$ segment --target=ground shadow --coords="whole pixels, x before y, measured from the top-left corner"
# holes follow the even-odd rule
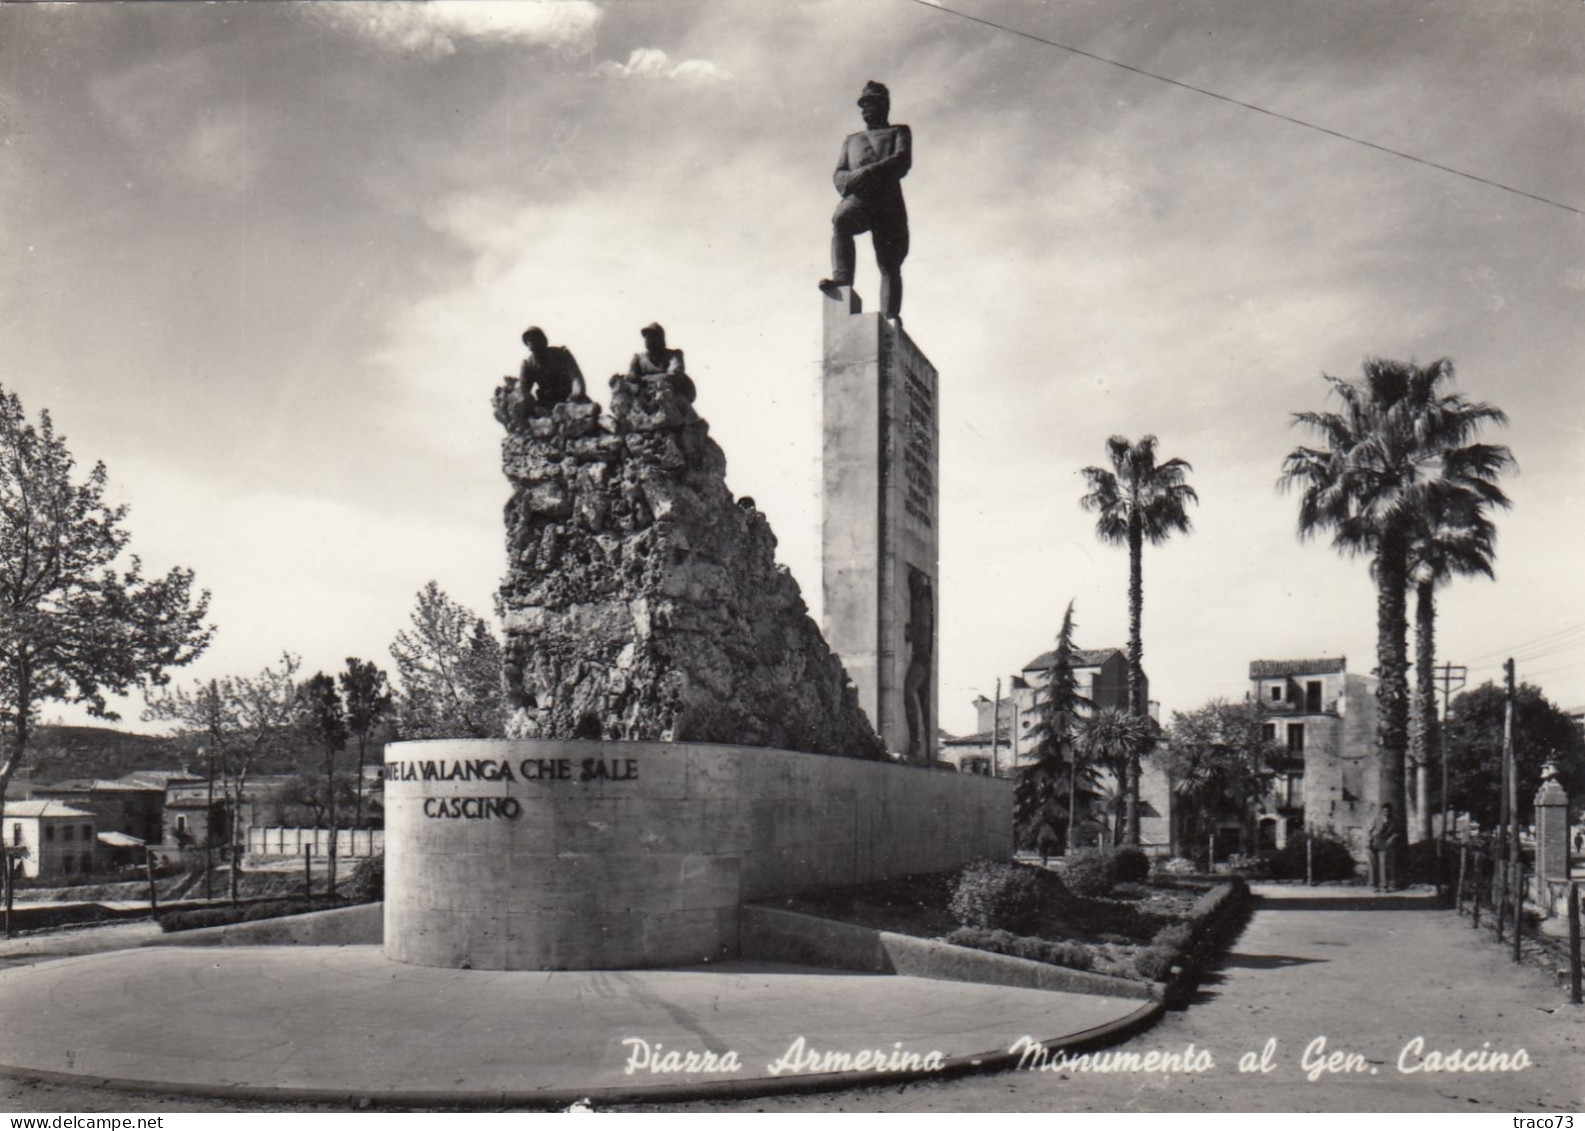
[[[1448,909],[1448,902],[1431,896],[1413,895],[1375,895],[1363,894],[1359,896],[1335,897],[1299,897],[1262,895],[1257,898],[1256,910],[1275,911],[1439,911]]]
[[[1305,957],[1286,955],[1257,955],[1229,952],[1223,958],[1219,965],[1225,968],[1272,969],[1285,967],[1327,962],[1327,959]]]

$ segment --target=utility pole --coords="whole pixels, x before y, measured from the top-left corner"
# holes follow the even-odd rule
[[[1518,799],[1515,795],[1514,782],[1514,659],[1510,657],[1503,664],[1503,797],[1503,839],[1499,845],[1498,866],[1504,871],[1500,897],[1503,902],[1496,915],[1499,934],[1514,882],[1514,866],[1518,861],[1518,822],[1515,816],[1518,810]],[[1514,922],[1514,934],[1518,934],[1518,923]]]
[[[999,675],[996,680],[991,733],[991,768],[993,777],[999,777],[998,751],[1000,727],[1001,679]]]
[[[1453,690],[1461,690],[1466,684],[1467,666],[1444,663],[1437,671],[1436,679],[1440,683],[1443,700],[1442,723],[1439,733],[1441,772],[1442,825],[1441,834],[1436,843],[1436,854],[1439,861],[1443,853],[1443,843],[1448,838],[1450,817],[1447,731],[1450,718],[1450,697]]]
[[[1519,828],[1517,822],[1519,803],[1517,787],[1516,754],[1514,740],[1514,721],[1516,697],[1514,660],[1510,657],[1505,664],[1505,681],[1506,687],[1504,733],[1504,792],[1509,800],[1509,818],[1511,829],[1508,845],[1508,865],[1510,882],[1513,886],[1514,917],[1513,926],[1513,956],[1515,961],[1519,961],[1522,928],[1523,878],[1520,859]]]

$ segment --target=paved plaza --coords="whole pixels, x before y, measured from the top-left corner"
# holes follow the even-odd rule
[[[953,1069],[1004,1054],[1021,1036],[1049,1042],[1150,1019],[1155,1007],[1139,1000],[752,963],[677,970],[569,972],[477,971],[419,967],[387,961],[377,946],[156,948],[66,958],[0,971],[8,1023],[0,1033],[0,1066],[49,1079],[287,1102],[363,1098],[398,1104],[553,1104],[587,1098],[612,1101],[650,1096],[755,1093],[825,1083],[902,1079],[908,1069]]]

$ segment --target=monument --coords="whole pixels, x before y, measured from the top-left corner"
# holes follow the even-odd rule
[[[912,163],[909,127],[888,125],[889,97],[883,85],[870,82],[858,101],[869,129],[846,138],[834,180],[843,198],[833,219],[833,276],[823,281],[822,510],[824,634],[857,685],[859,702],[891,751],[909,762],[932,762],[937,756],[938,468],[938,373],[901,325],[901,263],[908,250],[907,218],[898,181]],[[853,287],[854,231],[872,230],[882,283],[882,312],[866,313]]]
[[[507,481],[504,680],[509,704],[508,739],[391,743],[386,749],[385,955],[402,963],[482,969],[619,969],[709,962],[737,955],[743,902],[915,872],[940,871],[1011,852],[1011,789],[1007,781],[894,764],[861,705],[862,691],[809,616],[796,581],[775,559],[775,538],[757,506],[727,489],[725,456],[694,407],[699,391],[658,326],[650,326],[642,353],[611,380],[610,409],[574,395],[528,396],[543,379],[508,378],[494,396]],[[906,554],[891,561],[896,658],[891,724],[925,748],[934,730],[935,594],[932,491],[934,374],[895,327],[886,326],[887,373],[906,384],[887,405],[917,403],[913,420],[889,418],[898,460],[916,469],[914,495],[897,478],[885,503]],[[878,315],[844,314],[839,325],[878,357]],[[879,419],[874,373],[853,409]],[[863,501],[872,522],[880,497]],[[543,346],[537,367],[558,356]]]

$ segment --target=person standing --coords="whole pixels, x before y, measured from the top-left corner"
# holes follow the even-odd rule
[[[1395,849],[1397,834],[1393,818],[1393,808],[1390,802],[1384,802],[1380,807],[1377,819],[1371,829],[1369,841],[1371,883],[1374,891],[1397,890],[1399,886],[1396,872]]]

